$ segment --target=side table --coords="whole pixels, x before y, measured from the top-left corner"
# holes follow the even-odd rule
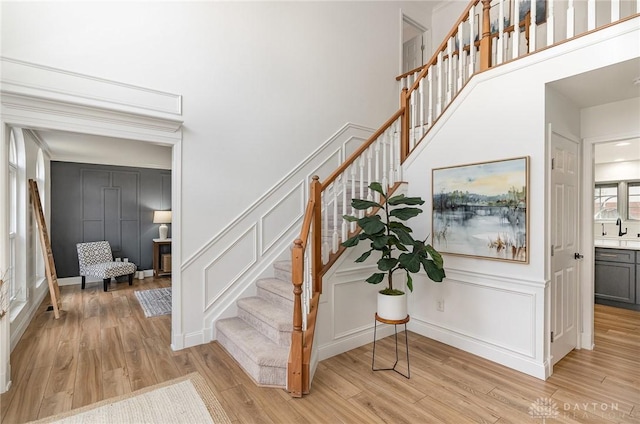
[[[153,239],[153,269],[154,277],[162,276],[171,275],[171,271],[166,271],[161,264],[162,246],[167,246],[171,249],[171,237],[166,239]]]
[[[408,379],[410,378],[409,355],[409,351],[407,327],[407,323],[411,319],[408,314],[405,319],[398,320],[391,320],[379,317],[377,313],[375,314],[374,329],[374,341],[373,348],[372,369],[373,371],[392,370]],[[394,325],[395,349],[395,362],[392,368],[375,368],[376,335],[378,321],[380,323]],[[407,366],[407,374],[405,374],[396,369],[399,357],[398,354],[398,344],[397,325],[401,325],[404,324],[405,343]]]

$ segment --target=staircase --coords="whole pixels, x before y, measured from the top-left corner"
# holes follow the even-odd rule
[[[259,386],[286,388],[287,364],[291,342],[293,306],[293,294],[291,282],[291,261],[279,261],[274,263],[274,277],[261,279],[256,282],[257,296],[242,298],[236,302],[238,313],[236,317],[217,320],[216,325],[218,341]]]

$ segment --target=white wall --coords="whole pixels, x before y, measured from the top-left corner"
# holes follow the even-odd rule
[[[427,198],[426,209],[431,210],[431,173],[434,168],[523,156],[530,156],[529,219],[530,263],[526,265],[444,255],[448,278],[445,284],[439,285],[427,281],[414,283],[417,288],[410,298],[413,330],[544,379],[549,373],[546,290],[549,282],[547,272],[549,238],[544,229],[548,226],[546,126],[547,114],[545,83],[625,60],[640,55],[637,27],[630,26],[606,33],[594,34],[550,50],[544,51],[477,76],[471,80],[469,90],[465,90],[445,113],[420,146],[420,151],[406,163],[405,180],[409,181],[409,194]],[[557,127],[574,134],[579,130],[577,109],[558,118],[551,116],[549,121],[557,121]],[[428,234],[432,231],[429,213],[422,220],[418,234]],[[445,312],[436,311],[436,299],[445,299]],[[548,107],[549,112],[560,109],[562,105]]]
[[[183,202],[183,258],[189,258],[213,235],[348,120],[374,127],[391,115],[398,103],[394,77],[398,70],[400,24],[399,9],[420,10],[417,5],[405,2],[166,2],[149,4],[136,2],[58,2],[14,3],[3,3],[2,24],[2,54],[5,56],[184,95],[184,145]]]
[[[183,319],[177,330],[182,335],[203,331],[204,268],[182,269],[182,265],[197,255],[219,232],[348,121],[375,128],[387,119],[398,107],[398,92],[394,77],[398,74],[401,42],[401,10],[415,17],[424,16],[428,8],[418,2],[63,2],[5,2],[2,6],[2,56],[175,94],[182,95],[182,161],[180,195],[181,255],[174,255],[174,273],[190,272],[197,277],[186,279],[181,286]],[[211,299],[217,298],[233,276],[220,275],[218,284],[208,288]],[[216,252],[204,260],[208,272],[214,272]]]

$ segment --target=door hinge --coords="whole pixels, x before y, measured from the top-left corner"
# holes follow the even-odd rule
[[[550,340],[553,344],[554,341],[554,333],[555,332],[551,331],[551,335]]]
[[[552,158],[551,161],[551,169],[554,170],[555,168],[555,158]]]
[[[552,245],[551,248],[551,256],[554,256],[554,245]]]

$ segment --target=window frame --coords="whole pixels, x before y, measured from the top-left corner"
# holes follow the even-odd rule
[[[621,200],[620,191],[620,185],[617,183],[607,183],[594,183],[594,198],[593,202],[594,206],[594,221],[599,222],[603,222],[614,221],[621,217],[620,210],[620,198]],[[600,206],[600,210],[595,211],[596,205],[596,195],[595,190],[602,189],[605,188],[616,188],[616,217],[612,218],[598,218],[597,215],[604,210]],[[602,194],[600,194],[599,198],[602,199]]]
[[[638,193],[633,195],[638,196],[638,200],[639,201],[635,202],[640,204],[640,180],[631,180],[626,182],[626,208],[625,207],[626,213],[626,220],[635,221],[640,221],[640,206],[639,211],[637,216],[631,217],[630,209],[632,204],[631,199],[632,194],[631,193],[631,187],[638,187]]]

